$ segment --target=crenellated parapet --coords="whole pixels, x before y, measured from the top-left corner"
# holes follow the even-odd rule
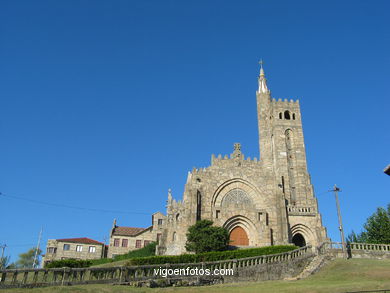
[[[235,143],[234,146],[234,150],[232,154],[222,156],[220,153],[217,157],[213,154],[212,153],[211,160],[211,166],[223,167],[244,166],[248,166],[258,165],[260,162],[256,157],[252,159],[249,157],[245,158],[244,154],[241,151],[241,144],[239,143]]]
[[[214,166],[223,167],[231,165],[236,165],[240,164],[240,166],[247,166],[255,164],[258,165],[260,164],[260,160],[258,160],[255,156],[253,159],[250,157],[244,158],[244,155],[239,161],[231,156],[225,155],[226,156],[222,156],[220,153],[217,157],[213,154],[212,153],[211,160],[211,165]]]
[[[294,105],[292,106],[297,105],[299,106],[299,101],[298,99],[294,101],[293,99],[287,100],[289,99],[282,99],[280,98],[276,100],[277,99],[274,98],[273,97],[271,101],[273,105]]]
[[[295,120],[300,122],[300,109],[299,100],[293,101],[295,100],[289,99],[291,100],[286,99],[282,100],[282,99],[275,100],[277,99],[272,99],[271,101],[273,116],[275,119],[275,121],[279,121],[283,122],[285,120],[289,120],[289,124]]]

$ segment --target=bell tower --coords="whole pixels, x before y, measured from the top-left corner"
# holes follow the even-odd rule
[[[282,101],[273,99],[271,103],[273,121],[272,130],[272,139],[274,166],[276,179],[281,182],[283,192],[288,205],[297,205],[304,206],[316,204],[314,197],[313,190],[310,180],[310,176],[307,170],[306,154],[304,140],[299,101],[287,100]]]
[[[280,206],[281,223],[283,223],[281,229],[284,230],[283,226],[287,225],[286,235],[290,242],[301,236],[305,243],[317,244],[326,239],[326,230],[322,225],[321,216],[318,211],[318,207],[310,177],[307,168],[306,154],[299,101],[275,99],[271,98],[271,92],[268,88],[262,62],[260,62],[261,66],[258,80],[257,101],[259,135],[260,157],[264,170],[274,177],[274,183],[279,187],[275,189],[275,195],[276,199],[282,199]]]
[[[266,168],[274,171],[276,182],[279,182],[288,205],[297,205],[313,203],[313,192],[307,168],[306,157],[303,133],[299,101],[287,100],[278,100],[272,99],[270,90],[268,89],[267,82],[261,60],[260,74],[258,80],[258,89],[256,93],[257,101],[259,136],[260,158]]]

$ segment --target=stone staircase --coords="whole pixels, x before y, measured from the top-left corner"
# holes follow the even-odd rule
[[[304,269],[300,274],[295,277],[289,278],[285,278],[285,280],[289,280],[290,281],[303,279],[315,273],[321,269],[331,258],[329,255],[316,255],[313,259]]]

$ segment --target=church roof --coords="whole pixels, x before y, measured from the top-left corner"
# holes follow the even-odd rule
[[[112,234],[113,235],[130,236],[134,236],[144,231],[149,229],[151,227],[145,228],[130,227],[120,226],[116,226]]]
[[[59,242],[69,242],[74,243],[91,244],[95,244],[104,245],[104,243],[88,238],[84,237],[80,238],[73,238],[59,239],[55,239]]]

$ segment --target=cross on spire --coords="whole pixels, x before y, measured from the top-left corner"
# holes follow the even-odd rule
[[[259,62],[260,66],[260,76],[264,76],[265,75],[264,72],[263,65],[263,61],[261,58]]]

